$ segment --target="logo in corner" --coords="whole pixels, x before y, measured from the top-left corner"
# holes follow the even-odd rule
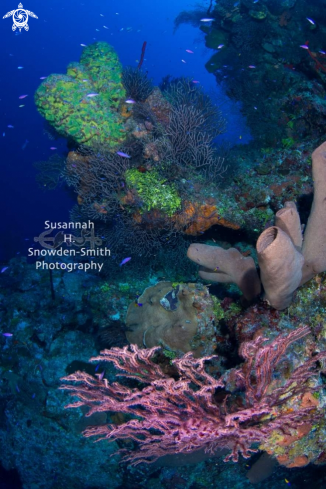
[[[29,16],[38,19],[38,18],[33,12],[23,9],[23,6],[20,2],[17,10],[14,10],[7,13],[3,16],[3,19],[7,18],[12,16],[13,20],[13,24],[12,29],[14,32],[18,28],[20,32],[23,27],[27,32],[29,30],[28,21]]]

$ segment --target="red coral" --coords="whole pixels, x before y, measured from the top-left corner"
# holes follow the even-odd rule
[[[145,52],[147,43],[145,40],[142,46],[141,56],[140,59],[139,63],[137,67],[137,69],[140,69],[143,63],[144,59]]]
[[[315,69],[318,73],[321,69],[321,71],[326,72],[326,66],[323,64],[321,62],[318,58],[325,58],[326,55],[322,53],[319,53],[313,52],[308,48],[309,44],[308,40],[305,44],[306,47],[307,45],[307,51],[310,57],[311,57],[315,64]]]

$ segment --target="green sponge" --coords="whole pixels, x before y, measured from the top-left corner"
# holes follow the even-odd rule
[[[102,42],[93,44],[85,48],[79,63],[72,63],[68,66],[66,75],[60,74],[50,75],[38,88],[35,94],[35,102],[40,113],[62,136],[73,139],[77,143],[89,146],[104,144],[109,148],[113,148],[122,143],[125,138],[123,119],[117,111],[120,103],[125,97],[125,91],[121,82],[121,66],[116,53],[108,44]]]

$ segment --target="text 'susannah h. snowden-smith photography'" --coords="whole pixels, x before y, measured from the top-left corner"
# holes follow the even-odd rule
[[[54,223],[49,221],[45,221],[45,230],[39,236],[34,238],[34,242],[39,243],[42,249],[31,247],[28,248],[28,257],[33,257],[37,259],[35,263],[36,269],[47,270],[64,270],[70,272],[77,270],[82,270],[86,272],[90,270],[101,272],[104,264],[92,259],[111,257],[111,250],[106,247],[101,248],[102,243],[102,239],[95,235],[94,223],[90,221],[86,222],[60,222]],[[59,230],[55,235],[51,235],[53,230]],[[72,234],[72,231],[77,231],[79,235]],[[59,258],[56,262],[52,260]]]

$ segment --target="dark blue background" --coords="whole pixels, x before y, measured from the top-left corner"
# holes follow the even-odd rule
[[[64,73],[69,62],[78,61],[82,50],[81,43],[90,44],[95,41],[105,41],[114,46],[123,65],[137,66],[143,42],[148,41],[143,69],[147,70],[157,85],[166,74],[174,76],[190,76],[199,81],[208,90],[213,90],[217,101],[221,99],[213,76],[206,73],[204,65],[213,52],[206,49],[200,31],[189,26],[182,26],[173,35],[173,20],[181,10],[191,9],[193,3],[185,0],[158,0],[82,1],[68,0],[42,1],[28,0],[22,2],[25,9],[35,13],[39,19],[29,18],[30,31],[15,35],[12,30],[12,18],[1,19],[7,12],[17,8],[20,0],[2,0],[0,6],[0,32],[1,40],[0,63],[0,151],[1,179],[0,198],[1,220],[0,262],[4,262],[18,253],[25,255],[35,236],[44,230],[44,221],[69,221],[69,210],[75,201],[62,189],[45,193],[36,185],[33,162],[48,159],[53,153],[51,146],[58,147],[57,153],[64,155],[66,150],[65,140],[50,140],[44,130],[44,121],[35,108],[33,94],[41,82],[40,77],[55,73]],[[237,108],[228,103],[223,96],[223,109],[230,122],[226,138],[233,143],[245,142],[248,136]],[[21,94],[29,94],[27,98],[19,100]],[[27,138],[29,142],[23,151],[22,147]],[[193,50],[194,54],[186,54],[186,49]],[[15,129],[9,129],[7,125],[13,125]]]

